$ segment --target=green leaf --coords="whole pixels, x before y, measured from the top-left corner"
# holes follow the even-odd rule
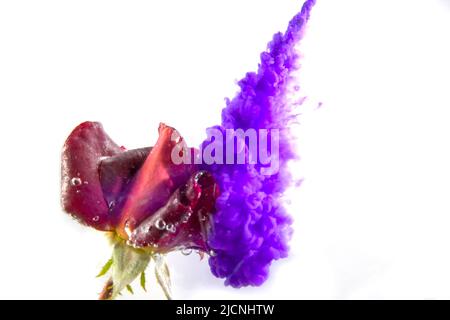
[[[142,287],[145,292],[147,291],[146,288],[146,280],[145,271],[141,273],[140,282],[141,287]]]
[[[127,284],[129,285],[126,285],[126,289],[132,294],[134,294],[133,290],[131,286],[132,285]]]
[[[114,298],[143,272],[144,272],[150,260],[150,254],[142,250],[133,248],[125,243],[125,241],[120,241],[115,244],[113,251],[113,259],[112,272],[113,286],[112,300]]]
[[[98,275],[96,276],[97,278],[103,276],[108,272],[111,267],[113,263],[113,259],[111,257],[105,264],[102,268]]]
[[[170,300],[172,299],[171,294],[171,283],[169,270],[167,265],[165,261],[164,255],[160,254],[154,254],[153,258],[155,262],[155,273],[158,284],[160,285],[167,299]]]

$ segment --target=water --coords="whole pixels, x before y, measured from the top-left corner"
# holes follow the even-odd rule
[[[70,182],[72,186],[80,186],[82,184],[82,180],[78,177],[73,177]]]
[[[160,219],[157,219],[155,222],[155,227],[159,230],[164,230],[166,228],[166,224],[164,220]]]
[[[124,230],[128,237],[130,238],[132,233],[129,226],[129,222],[127,221],[125,225]]]
[[[181,218],[181,222],[183,223],[187,223],[188,222],[190,217],[191,217],[191,213],[189,212],[185,213]]]
[[[176,228],[173,224],[169,223],[168,225],[167,223],[166,230],[172,233],[175,233],[176,232]]]
[[[186,256],[190,255],[193,251],[192,249],[188,248],[183,248],[181,251],[182,254]]]
[[[213,250],[211,250],[213,249],[209,250],[208,254],[212,257],[218,256],[217,255],[217,253]]]

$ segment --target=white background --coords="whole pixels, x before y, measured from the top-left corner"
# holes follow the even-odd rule
[[[335,1],[319,0],[300,49],[304,56],[301,86],[308,98],[298,130],[302,160],[292,169],[306,179],[301,188],[293,192],[292,214],[296,218],[291,257],[273,264],[269,281],[260,288],[232,289],[212,276],[206,262],[193,255],[185,257],[178,253],[169,257],[173,277],[175,298],[289,298],[412,298],[429,299],[450,298],[450,154],[448,150],[450,105],[450,0]],[[56,298],[95,299],[104,281],[94,277],[111,252],[102,234],[81,226],[63,213],[59,206],[60,149],[66,137],[77,124],[86,120],[100,120],[113,139],[130,148],[150,145],[155,142],[158,123],[163,121],[177,128],[193,146],[203,139],[203,129],[219,122],[224,96],[232,97],[236,90],[235,81],[257,66],[259,55],[274,32],[285,29],[288,21],[301,8],[301,0],[151,1],[0,1],[0,8],[0,198],[0,298]],[[164,297],[153,281],[148,294],[135,287],[136,295],[122,298],[158,299]]]

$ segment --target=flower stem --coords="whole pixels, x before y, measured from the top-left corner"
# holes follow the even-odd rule
[[[113,283],[112,278],[109,278],[109,279],[106,283],[102,291],[99,296],[99,300],[111,300],[113,291]]]

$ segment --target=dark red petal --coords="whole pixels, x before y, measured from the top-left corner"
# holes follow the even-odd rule
[[[105,200],[106,200],[111,211],[118,205],[124,202],[131,185],[133,178],[141,167],[151,150],[149,146],[148,148],[144,148],[129,150],[114,156],[102,159],[99,165],[99,176]]]
[[[84,224],[91,226],[99,230],[113,230],[114,226],[112,225],[111,218],[109,214],[108,205],[104,198],[102,188],[100,184],[98,166],[102,157],[108,157],[119,154],[124,151],[105,132],[101,124],[96,122],[84,122],[75,128],[67,139],[63,147],[62,156],[62,162],[61,201],[63,209],[75,217]]]
[[[117,232],[123,239],[128,239],[129,233],[144,220],[164,205],[175,190],[186,182],[189,177],[196,169],[196,165],[180,164],[174,164],[171,157],[172,151],[177,146],[184,144],[183,140],[176,130],[161,123],[159,129],[159,136],[158,140],[135,177],[126,198],[125,203],[121,209],[120,214],[120,220],[117,227]]]
[[[174,250],[184,248],[192,248],[207,251],[208,247],[206,241],[210,228],[210,216],[214,211],[215,201],[218,195],[218,189],[214,180],[211,174],[205,171],[201,171],[192,175],[185,185],[175,191],[165,205],[154,214],[148,218],[133,231],[129,240],[130,244],[137,247],[152,247],[154,251],[163,253]]]

